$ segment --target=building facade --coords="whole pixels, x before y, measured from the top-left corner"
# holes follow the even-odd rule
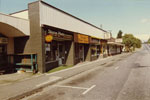
[[[30,55],[34,54],[38,55],[35,58],[37,58],[38,71],[43,72],[45,72],[55,67],[63,65],[74,65],[81,62],[88,61],[96,60],[97,59],[108,55],[107,50],[107,40],[105,39],[109,38],[109,35],[106,31],[91,24],[70,14],[63,11],[53,6],[42,1],[37,1],[28,4],[28,9],[14,13],[10,14],[11,15],[0,14],[0,39],[7,40],[4,42],[0,43],[0,51],[1,55],[0,59],[9,54],[11,54],[10,58],[12,58],[10,62],[14,64],[16,63],[16,58],[12,55],[15,54],[25,54],[24,58],[25,56],[26,58],[26,54],[30,54]],[[22,59],[24,60],[20,60],[20,62],[24,61],[24,63],[28,63],[28,59]],[[32,65],[34,65],[33,61],[35,61],[31,55],[32,61]],[[5,62],[1,61],[1,63],[5,64]]]

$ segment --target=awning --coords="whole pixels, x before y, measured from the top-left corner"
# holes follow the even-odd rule
[[[125,45],[120,43],[114,42],[107,42],[108,45],[114,45],[123,46]]]

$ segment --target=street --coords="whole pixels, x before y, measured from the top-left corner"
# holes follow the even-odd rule
[[[42,91],[25,98],[21,99],[24,100],[150,100],[150,60],[150,46],[146,44],[143,44],[142,48],[138,51],[127,57],[123,57],[118,60],[113,62],[109,64],[103,65],[105,67],[100,68],[95,71],[88,73],[72,77],[63,81],[53,85],[46,88]]]

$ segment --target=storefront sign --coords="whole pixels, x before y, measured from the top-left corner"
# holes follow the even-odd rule
[[[77,35],[77,40],[74,42],[82,43],[84,43],[88,44],[89,42],[89,36],[78,34]]]
[[[53,40],[53,36],[51,35],[46,35],[45,38],[46,43],[47,42],[51,42]]]
[[[100,46],[100,40],[99,39],[91,38],[90,43],[95,44],[99,44]]]
[[[49,30],[48,29],[48,34],[51,34],[52,35],[54,40],[72,40],[73,38],[73,36],[71,35],[60,32],[56,32]]]
[[[0,44],[7,44],[8,42],[8,38],[2,37],[0,37]]]

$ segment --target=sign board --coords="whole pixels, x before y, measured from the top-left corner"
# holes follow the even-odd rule
[[[84,35],[80,34],[75,34],[75,40],[74,38],[75,42],[88,44],[89,42],[89,36]]]
[[[45,38],[46,43],[47,42],[51,42],[53,40],[53,36],[51,35],[46,35]]]
[[[91,38],[90,43],[95,44],[99,44],[100,46],[100,40],[95,38]]]
[[[48,29],[48,34],[52,35],[54,40],[72,40],[73,38],[73,36],[71,35],[60,32],[56,32],[49,30]]]
[[[8,44],[8,38],[2,37],[0,37],[0,44]]]
[[[123,41],[123,39],[121,38],[117,39],[115,39],[115,42],[120,43],[124,42]]]

